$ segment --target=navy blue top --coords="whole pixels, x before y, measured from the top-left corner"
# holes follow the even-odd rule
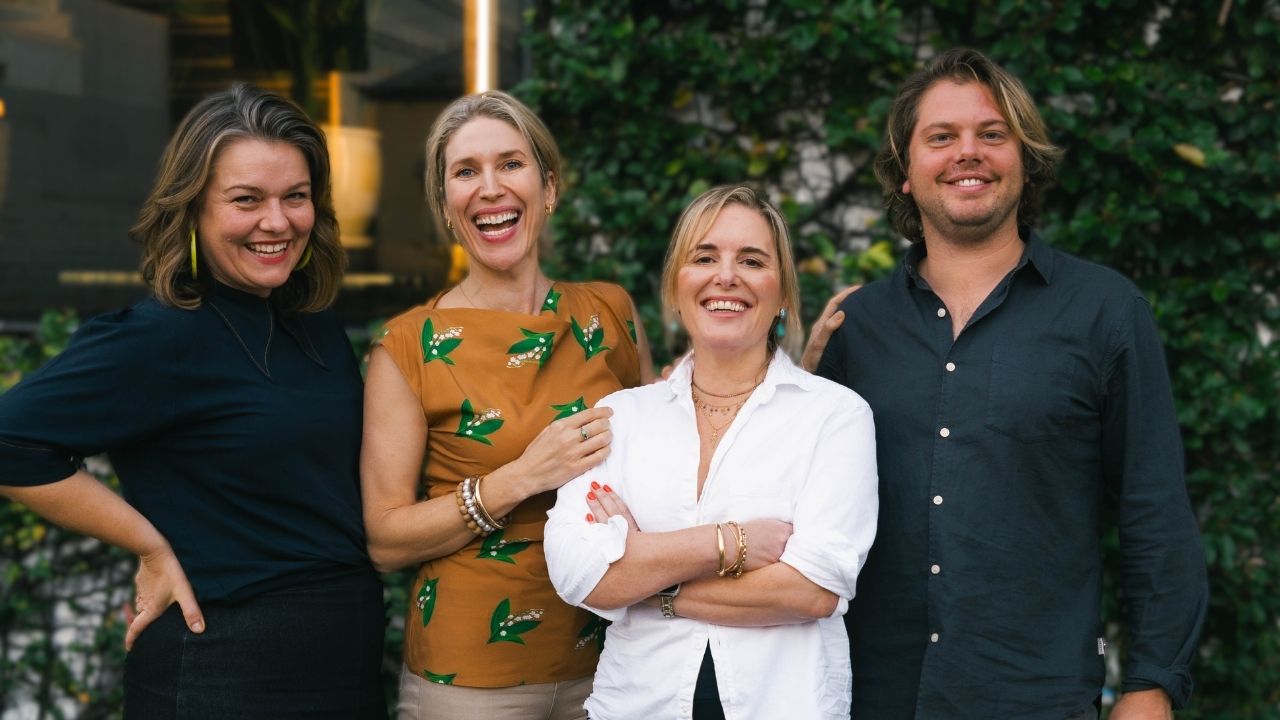
[[[0,484],[29,486],[52,483],[71,477],[86,456],[107,452],[124,488],[124,497],[167,537],[201,601],[234,600],[326,575],[368,568],[358,482],[358,460],[362,419],[362,385],[352,348],[333,312],[285,314],[260,297],[218,285],[196,311],[165,306],[152,299],[87,322],[73,337],[66,350],[0,398]]]
[[[1032,237],[1020,261],[983,302],[957,338],[945,306],[916,269],[926,249],[917,243],[896,273],[851,295],[842,305],[847,320],[830,341],[818,372],[852,388],[868,401],[876,417],[881,521],[847,616],[854,667],[853,716],[878,720],[993,718],[1060,720],[1092,704],[1103,686],[1105,670],[1100,641],[1102,503],[1115,506],[1124,560],[1123,589],[1129,633],[1124,689],[1165,688],[1178,708],[1191,693],[1190,665],[1207,605],[1206,566],[1183,476],[1183,452],[1163,352],[1149,305],[1137,287],[1117,273],[1052,249]]]

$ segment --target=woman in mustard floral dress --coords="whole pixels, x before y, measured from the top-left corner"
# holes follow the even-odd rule
[[[560,159],[554,140],[538,117],[513,97],[493,91],[460,98],[442,112],[427,141],[427,189],[430,208],[470,257],[470,274],[457,286],[393,319],[371,357],[366,386],[366,413],[361,469],[369,550],[376,566],[385,571],[421,562],[411,593],[400,689],[399,718],[582,719],[603,635],[602,621],[590,613],[562,603],[549,582],[542,544],[544,522],[560,485],[603,461],[610,449],[609,409],[589,409],[603,396],[653,376],[647,347],[631,301],[625,290],[612,284],[551,282],[540,270],[538,253],[541,230],[556,206]],[[425,475],[426,498],[418,499],[419,482]]]

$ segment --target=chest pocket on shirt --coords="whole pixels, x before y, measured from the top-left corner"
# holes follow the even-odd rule
[[[1047,440],[1065,434],[1077,435],[1088,428],[1088,413],[1077,405],[1075,388],[1080,361],[1042,343],[1007,341],[997,344],[993,349],[985,425],[990,429],[1018,440],[1030,442]]]

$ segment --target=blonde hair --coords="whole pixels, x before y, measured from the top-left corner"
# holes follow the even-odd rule
[[[553,136],[541,119],[521,101],[502,91],[492,90],[457,98],[442,111],[433,124],[425,144],[426,167],[425,182],[428,206],[434,221],[440,226],[444,226],[445,198],[445,151],[454,134],[472,119],[483,117],[505,122],[517,130],[529,145],[539,169],[543,189],[554,181],[558,188],[561,181],[561,155]]]
[[[294,271],[284,285],[272,292],[273,301],[281,309],[314,313],[331,305],[339,291],[347,259],[341,244],[331,195],[329,158],[324,135],[300,108],[284,98],[245,83],[235,83],[228,90],[205,98],[183,118],[161,156],[159,173],[129,235],[142,245],[141,272],[154,297],[164,304],[190,309],[197,308],[211,287],[209,273],[200,273],[198,280],[191,275],[190,238],[201,210],[203,198],[220,153],[229,145],[244,138],[286,143],[300,150],[309,168],[315,219],[308,243],[311,258],[304,269]]]
[[[770,228],[778,265],[783,306],[788,313],[782,324],[786,335],[780,342],[776,336],[777,320],[771,325],[767,340],[771,355],[780,345],[791,357],[798,357],[802,344],[799,288],[790,236],[785,220],[777,209],[761,194],[746,186],[719,186],[706,191],[687,206],[676,223],[666,256],[661,283],[661,296],[664,320],[668,327],[678,326],[679,320],[675,310],[677,303],[677,275],[699,241],[703,239],[725,206],[738,205],[758,212]]]
[[[888,218],[894,229],[913,242],[923,240],[923,227],[918,206],[910,195],[902,192],[902,186],[908,178],[910,140],[918,120],[919,105],[925,93],[938,82],[949,81],[961,84],[978,81],[990,90],[997,106],[1021,145],[1025,181],[1017,211],[1017,223],[1020,231],[1033,227],[1038,218],[1045,192],[1055,179],[1055,167],[1064,152],[1050,141],[1043,119],[1026,89],[1017,78],[979,52],[958,47],[939,54],[929,64],[906,79],[894,100],[889,114],[885,139],[874,163],[875,174],[881,185]]]

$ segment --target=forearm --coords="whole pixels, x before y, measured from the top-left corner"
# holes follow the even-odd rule
[[[604,609],[613,609],[632,605],[667,587],[701,577],[712,576],[720,567],[721,562],[717,545],[716,529],[714,525],[703,525],[670,532],[648,533],[633,531],[628,534],[625,554],[610,565],[605,574],[584,600],[588,606]],[[726,546],[726,553],[736,552],[735,548]],[[728,557],[725,562],[732,564],[733,557]]]
[[[369,506],[365,510],[368,548],[373,563],[379,571],[386,572],[450,555],[467,546],[476,536],[466,523],[458,508],[456,495],[452,493],[432,499],[378,509]],[[484,477],[480,485],[482,501],[485,509],[492,518],[499,521],[533,493],[530,485],[520,473],[516,460]]]
[[[684,583],[673,605],[677,615],[717,625],[752,627],[802,623],[830,616],[838,608],[839,598],[835,594],[817,585],[786,563],[778,562],[747,573],[737,579],[712,577]]]
[[[169,544],[153,524],[121,497],[84,470],[80,470],[66,479],[51,484],[25,487],[0,486],[0,495],[26,506],[39,515],[64,528],[92,537],[140,556],[146,556],[169,549]]]

